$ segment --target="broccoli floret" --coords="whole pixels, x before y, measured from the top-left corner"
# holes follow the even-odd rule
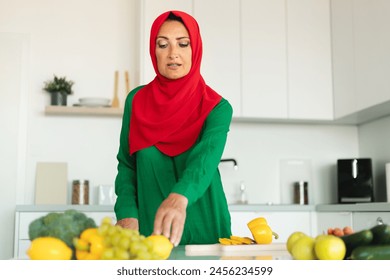
[[[43,219],[44,221],[44,217],[41,217],[37,219],[30,223],[29,228],[29,232],[28,232],[30,240],[32,240],[38,237],[43,236],[47,236],[49,235],[49,231],[48,227],[44,224]]]
[[[74,249],[73,240],[74,237],[79,237],[82,231],[88,228],[97,228],[96,224],[93,219],[89,218],[83,213],[73,209],[66,211],[62,213],[53,212],[46,215],[37,219],[30,223],[29,228],[29,239],[32,240],[38,237],[50,236],[58,238],[65,242],[70,248]]]

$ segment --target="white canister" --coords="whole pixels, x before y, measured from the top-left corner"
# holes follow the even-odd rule
[[[99,185],[98,188],[98,204],[101,205],[114,205],[116,201],[116,196],[114,186],[108,185]]]
[[[386,163],[385,167],[386,171],[386,186],[387,198],[387,202],[390,202],[390,163]]]

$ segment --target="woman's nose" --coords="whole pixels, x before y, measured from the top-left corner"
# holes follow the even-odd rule
[[[176,48],[175,47],[171,47],[169,50],[169,54],[168,55],[170,59],[173,59],[178,58],[178,53]]]

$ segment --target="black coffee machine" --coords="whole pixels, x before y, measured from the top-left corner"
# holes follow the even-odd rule
[[[372,162],[370,158],[357,158],[353,159],[339,159],[337,162],[338,192],[338,203],[356,203],[373,202],[374,200],[373,175],[372,177]]]

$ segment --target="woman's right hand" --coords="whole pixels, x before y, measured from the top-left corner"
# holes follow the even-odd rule
[[[138,219],[134,218],[125,218],[118,221],[117,221],[116,225],[118,225],[124,228],[135,230],[139,231],[139,228]]]

